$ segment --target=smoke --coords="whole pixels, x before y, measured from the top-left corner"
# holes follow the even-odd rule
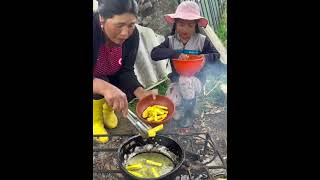
[[[200,117],[203,118],[203,112],[211,112],[213,107],[215,106],[218,108],[223,108],[223,110],[226,110],[227,102],[227,65],[222,63],[221,61],[217,61],[213,63],[206,63],[205,67],[200,71],[205,77],[203,81],[201,93],[197,94],[195,99],[191,100],[187,100],[183,98],[183,94],[188,93],[188,87],[186,91],[182,89],[178,85],[178,90],[181,97],[172,99],[180,99],[176,106],[176,112],[174,120],[171,122],[170,127],[174,129],[179,128],[179,121],[185,120],[186,116],[190,117],[195,120]],[[176,91],[171,91],[172,94],[167,96],[171,97],[175,97],[177,93],[173,93]],[[197,124],[194,120],[192,124]],[[195,86],[193,89],[197,89]]]

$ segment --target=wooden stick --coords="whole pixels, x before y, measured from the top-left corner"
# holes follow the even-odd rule
[[[151,87],[146,88],[146,90],[150,90],[159,85],[169,79],[168,78],[167,75],[165,78],[159,81],[153,85],[149,86]],[[133,99],[129,102],[129,104],[133,102],[139,98],[135,98]]]
[[[225,64],[227,64],[227,51],[223,44],[219,38],[214,31],[214,29],[210,26],[208,24],[206,28],[202,28],[203,30],[210,40],[220,54],[221,58],[221,62]]]

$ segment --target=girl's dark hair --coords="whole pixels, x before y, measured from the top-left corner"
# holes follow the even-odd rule
[[[176,22],[174,22],[170,35],[174,35],[176,30]],[[198,22],[195,27],[195,31],[196,33],[200,33],[200,28],[199,30]]]
[[[97,0],[98,2],[98,13],[103,17],[106,19],[108,18],[112,18],[115,15],[119,15],[125,13],[130,13],[136,16],[138,15],[138,5],[136,1],[134,0]]]

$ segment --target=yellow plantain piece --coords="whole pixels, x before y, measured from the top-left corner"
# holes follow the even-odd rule
[[[168,110],[168,108],[164,106],[159,105],[155,105],[152,107],[160,108],[161,109]]]
[[[142,115],[143,118],[147,118],[150,110],[152,110],[152,107],[147,107],[149,108],[145,109]]]
[[[131,171],[136,170],[138,170],[142,168],[142,165],[140,164],[130,164],[132,165],[128,165],[126,168],[126,169]]]
[[[143,111],[142,116],[142,117],[146,119],[150,122],[160,122],[165,119],[168,114],[168,108],[164,106],[156,105],[152,105],[154,106],[150,106]]]
[[[151,167],[151,171],[155,178],[161,177],[160,176],[159,174],[154,167]]]
[[[156,166],[161,167],[162,165],[162,163],[157,162],[149,160],[146,160],[146,162],[147,164]]]

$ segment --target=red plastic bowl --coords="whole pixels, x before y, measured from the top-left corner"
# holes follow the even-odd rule
[[[188,54],[189,58],[184,60],[178,59],[172,59],[173,61],[174,68],[175,68],[178,74],[185,76],[192,76],[198,72],[203,68],[205,62],[205,58],[203,56],[199,55],[189,55]]]
[[[157,95],[155,101],[152,97],[152,95],[150,95],[143,98],[139,101],[138,102],[136,106],[136,114],[140,119],[144,121],[144,123],[148,124],[153,127],[157,126],[158,125],[166,123],[171,120],[175,111],[175,106],[171,99],[165,96],[163,96]],[[148,119],[143,118],[142,115],[143,111],[148,108],[147,107],[157,105],[166,106],[168,109],[168,113],[167,117],[163,120],[159,122],[150,122],[146,120]]]

